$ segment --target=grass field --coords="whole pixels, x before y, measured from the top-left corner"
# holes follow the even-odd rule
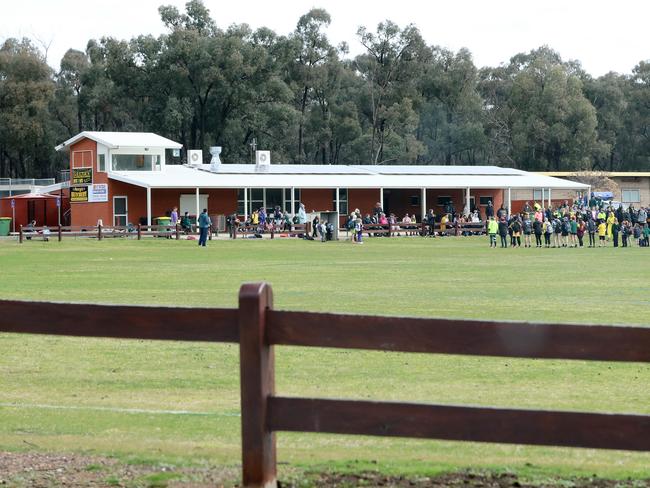
[[[295,241],[212,241],[207,249],[199,249],[194,242],[168,240],[29,242],[0,241],[0,294],[1,298],[104,303],[222,306],[235,306],[239,284],[245,281],[266,280],[273,284],[276,308],[298,310],[612,324],[647,324],[650,307],[650,255],[648,249],[489,249],[484,239],[368,239],[364,245]],[[0,450],[74,451],[117,456],[126,460],[187,464],[215,462],[231,465],[239,463],[238,349],[233,345],[104,340],[0,334]],[[612,411],[650,414],[650,365],[480,358],[281,347],[277,352],[277,391],[284,395],[377,399],[594,411]],[[403,474],[427,474],[466,467],[508,470],[536,476],[581,474],[614,477],[650,478],[650,454],[608,451],[281,433],[278,437],[278,458],[292,469],[370,469]]]

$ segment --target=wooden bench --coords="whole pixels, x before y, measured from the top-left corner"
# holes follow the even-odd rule
[[[248,238],[252,235],[269,235],[272,240],[277,236],[294,237],[301,237],[306,234],[309,234],[311,229],[311,224],[307,223],[303,224],[291,224],[291,230],[277,230],[273,225],[264,227],[252,225],[241,225],[231,228],[230,233],[231,238],[235,239],[239,236],[243,236],[244,238]]]

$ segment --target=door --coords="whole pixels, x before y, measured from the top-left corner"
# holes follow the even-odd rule
[[[128,200],[126,196],[115,196],[113,199],[113,222],[114,226],[127,226],[128,222]]]

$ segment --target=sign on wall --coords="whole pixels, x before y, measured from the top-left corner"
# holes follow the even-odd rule
[[[93,179],[92,176],[92,172],[93,172],[92,168],[73,168],[72,173],[72,184],[75,185],[92,184]]]
[[[108,184],[95,184],[88,187],[89,191],[88,196],[88,202],[108,202]]]
[[[72,186],[70,189],[70,199],[71,203],[83,203],[88,202],[88,186]]]

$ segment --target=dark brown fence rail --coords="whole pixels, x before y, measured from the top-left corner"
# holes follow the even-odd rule
[[[238,309],[196,309],[126,306],[59,304],[36,302],[0,301],[0,331],[7,332],[138,339],[240,342],[243,482],[246,487],[276,487],[276,452],[275,431],[290,431],[426,438],[471,441],[650,451],[650,415],[593,413],[405,403],[280,397],[275,395],[273,345],[352,348],[391,351],[538,358],[650,362],[650,328],[615,326],[594,326],[384,317],[273,311],[271,286],[263,283],[242,285]]]

